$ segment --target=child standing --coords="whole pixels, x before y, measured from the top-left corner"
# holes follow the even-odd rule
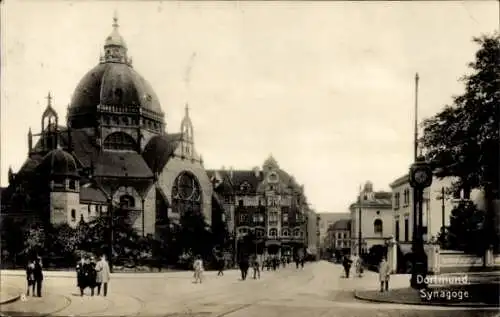
[[[203,260],[202,260],[200,255],[198,255],[195,260],[193,265],[194,271],[195,284],[196,283],[202,283],[202,274],[204,269],[203,268]]]

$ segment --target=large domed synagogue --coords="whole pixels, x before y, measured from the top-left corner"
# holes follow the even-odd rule
[[[98,64],[85,74],[76,87],[68,108],[66,125],[62,125],[52,103],[52,96],[48,95],[46,108],[42,115],[39,133],[28,132],[28,157],[16,175],[9,169],[9,185],[2,194],[2,206],[5,213],[54,223],[67,223],[75,227],[80,220],[87,221],[100,214],[108,212],[112,206],[119,206],[138,231],[143,234],[155,234],[159,228],[179,219],[180,211],[200,210],[210,224],[212,213],[212,185],[203,166],[202,158],[197,153],[194,146],[193,126],[186,105],[185,116],[180,125],[180,133],[167,133],[164,113],[159,100],[150,84],[133,68],[126,44],[119,32],[119,26],[115,17],[112,32],[105,40],[104,55],[100,57]]]

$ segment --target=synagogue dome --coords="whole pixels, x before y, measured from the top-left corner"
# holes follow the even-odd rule
[[[61,149],[55,149],[46,154],[42,161],[38,167],[40,172],[50,175],[55,176],[78,176],[77,167],[75,160],[71,154]]]
[[[68,110],[68,120],[73,127],[77,128],[94,126],[96,118],[100,120],[100,113],[131,115],[144,115],[149,119],[163,125],[164,115],[158,98],[152,87],[132,66],[131,60],[127,54],[128,49],[124,40],[118,31],[118,22],[115,16],[111,34],[105,39],[104,50],[104,56],[101,56],[99,64],[86,73],[80,81],[74,91]]]

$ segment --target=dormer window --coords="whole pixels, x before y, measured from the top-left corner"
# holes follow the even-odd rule
[[[278,182],[278,175],[274,172],[273,172],[269,174],[268,178],[268,182],[270,183],[274,183]]]
[[[250,189],[250,185],[246,182],[242,184],[241,183],[240,190],[244,192],[248,192]]]

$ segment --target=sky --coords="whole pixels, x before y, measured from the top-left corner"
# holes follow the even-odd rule
[[[354,201],[360,186],[368,180],[373,182],[375,190],[390,190],[389,183],[406,173],[413,159],[414,79],[416,71],[420,74],[419,97],[419,119],[431,116],[451,102],[452,96],[463,93],[463,84],[457,80],[468,71],[467,63],[471,62],[478,47],[472,41],[472,37],[491,33],[498,28],[498,1],[382,2],[205,2],[16,1],[2,1],[1,20],[1,185],[6,186],[9,165],[16,172],[27,157],[27,133],[30,126],[34,133],[40,132],[40,119],[47,102],[45,96],[51,91],[55,108],[64,122],[73,91],[82,77],[97,64],[106,37],[112,30],[112,19],[115,11],[135,69],[153,86],[166,115],[167,133],[179,132],[185,103],[189,102],[197,150],[203,157],[207,169],[233,168],[246,169],[261,165],[271,153],[282,168],[303,184],[310,205],[319,212],[346,212],[350,203]]]

